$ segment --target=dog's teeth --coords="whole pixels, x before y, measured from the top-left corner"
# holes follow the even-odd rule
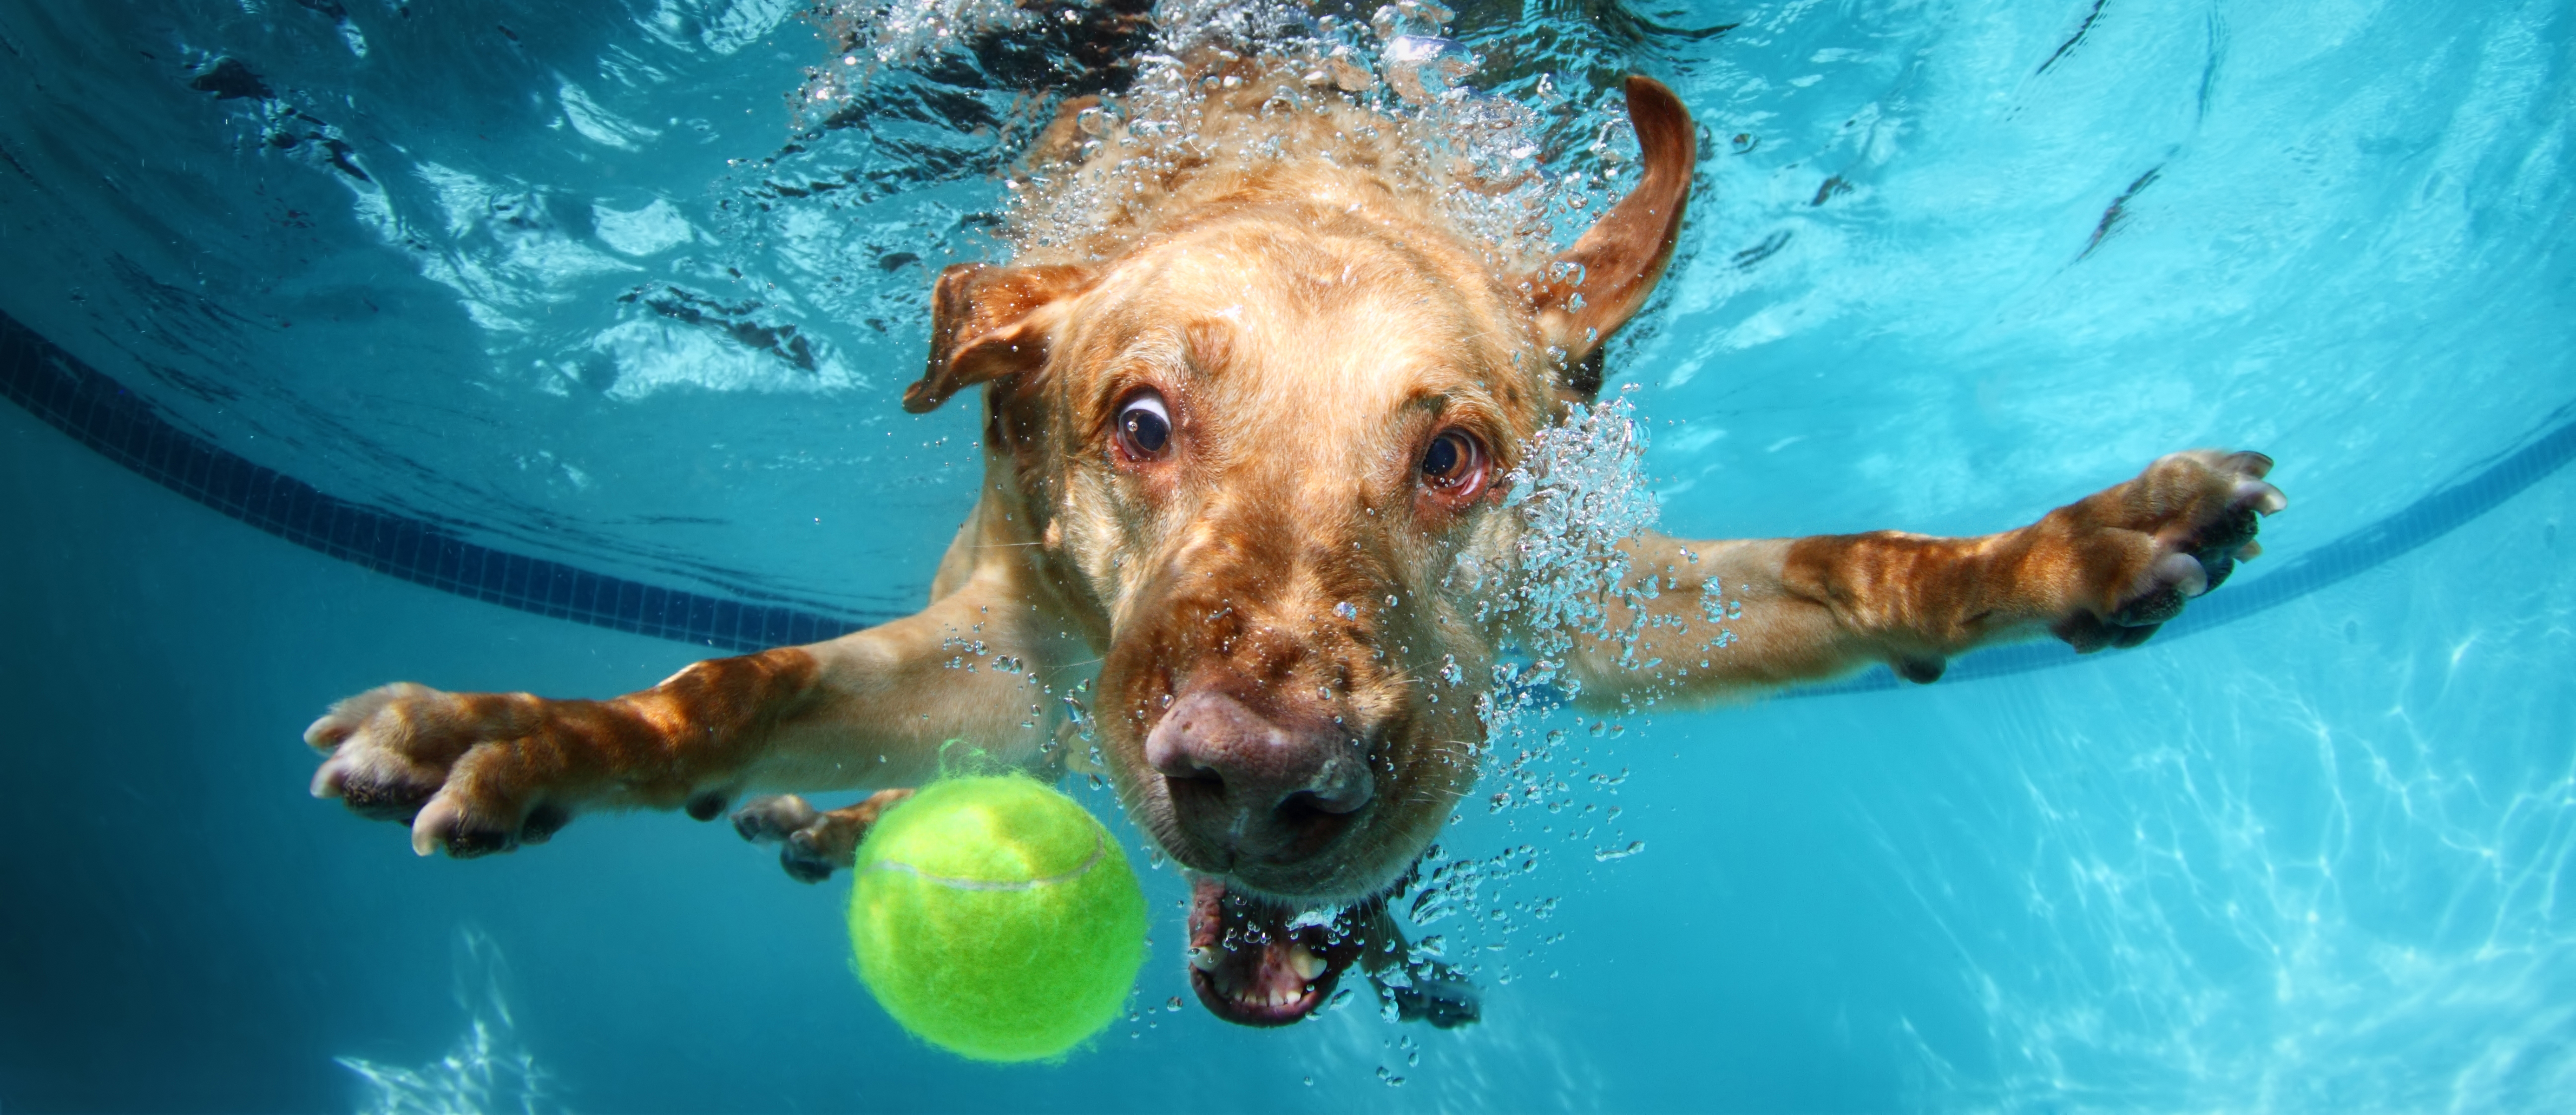
[[[1191,967],[1202,972],[1213,972],[1219,967],[1219,957],[1216,949],[1208,946],[1192,946],[1188,951],[1188,961]]]
[[[1327,966],[1324,960],[1301,945],[1292,944],[1289,949],[1288,959],[1290,967],[1304,980],[1311,981],[1323,974]]]

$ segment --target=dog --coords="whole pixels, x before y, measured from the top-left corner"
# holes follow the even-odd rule
[[[971,740],[994,761],[1053,778],[1072,768],[1104,772],[1137,828],[1193,875],[1188,980],[1218,1017],[1253,1026],[1290,1024],[1317,1010],[1349,969],[1383,966],[1394,928],[1384,906],[1477,778],[1490,727],[1460,676],[1484,679],[1517,648],[1548,644],[1510,597],[1527,526],[1505,495],[1535,440],[1602,389],[1601,346],[1642,307],[1673,257],[1697,162],[1695,124],[1670,89],[1641,76],[1624,84],[1643,174],[1576,242],[1554,257],[1480,239],[1437,204],[1458,183],[1313,61],[1211,53],[1172,63],[1166,90],[1192,124],[1139,165],[1140,134],[1087,98],[1069,102],[1016,187],[1059,235],[1027,238],[1012,265],[956,264],[935,281],[927,372],[902,398],[918,414],[980,386],[985,479],[919,613],[826,642],[696,663],[652,688],[604,701],[385,686],[341,701],[304,734],[324,754],[312,793],[408,826],[416,853],[471,857],[540,843],[587,811],[673,808],[781,844],[789,873],[812,882],[846,865],[874,819],[940,770],[943,744]],[[2181,451],[2025,527],[1968,539],[1890,532],[1745,541],[1624,540],[1625,582],[1600,587],[1599,622],[1544,663],[1581,705],[1704,704],[1887,665],[1909,682],[1932,683],[1952,656],[2010,640],[2054,636],[2082,651],[2134,646],[2257,552],[2257,519],[2287,506],[2257,452]],[[1447,1026],[1475,1017],[1473,990],[1436,979],[1403,981],[1402,1012]],[[797,792],[869,790],[859,805],[822,812]],[[1723,599],[1725,630],[1703,618]]]

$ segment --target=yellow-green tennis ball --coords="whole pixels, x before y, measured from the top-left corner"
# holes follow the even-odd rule
[[[914,1034],[965,1057],[993,1062],[1056,1058],[1104,1027],[1118,1014],[1143,963],[1146,908],[1140,886],[1117,841],[1079,803],[1026,776],[958,778],[934,783],[881,817],[858,851],[849,920],[857,972],[889,1014]]]

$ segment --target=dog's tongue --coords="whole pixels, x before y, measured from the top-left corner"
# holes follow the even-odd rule
[[[1299,1021],[1319,1007],[1333,991],[1340,974],[1361,955],[1362,943],[1357,921],[1348,910],[1329,920],[1309,919],[1291,929],[1297,913],[1274,902],[1233,894],[1219,878],[1201,877],[1195,880],[1189,927],[1190,984],[1202,1003],[1221,1019],[1249,1026],[1280,1026]]]

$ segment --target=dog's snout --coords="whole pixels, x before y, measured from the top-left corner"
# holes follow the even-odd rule
[[[1290,853],[1340,827],[1333,823],[1365,806],[1374,794],[1374,782],[1362,744],[1337,730],[1302,729],[1273,721],[1226,693],[1202,689],[1182,695],[1147,736],[1145,751],[1149,764],[1168,779],[1178,820],[1202,840],[1253,855]]]

